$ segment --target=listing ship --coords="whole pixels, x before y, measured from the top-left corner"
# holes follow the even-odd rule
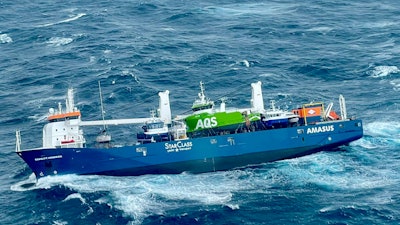
[[[50,108],[47,122],[43,129],[43,147],[21,151],[21,136],[19,131],[16,132],[16,152],[30,167],[37,178],[54,175],[72,174],[87,175],[91,174],[119,176],[131,176],[149,174],[176,174],[184,172],[197,173],[220,171],[257,165],[268,162],[297,157],[325,150],[330,150],[363,137],[363,128],[361,119],[348,118],[343,96],[339,96],[340,116],[332,110],[332,102],[325,108],[323,103],[309,103],[290,111],[278,109],[273,102],[265,110],[260,81],[252,84],[252,95],[249,108],[239,109],[227,108],[225,101],[221,101],[220,107],[216,108],[213,102],[205,96],[203,83],[200,83],[200,92],[198,98],[194,101],[191,114],[177,116],[172,120],[168,90],[158,93],[160,98],[158,110],[152,113],[150,118],[115,119],[94,121],[83,121],[79,110],[75,107],[73,89],[68,89],[64,110],[60,103],[57,110]],[[143,131],[136,134],[135,144],[128,146],[113,144],[110,137],[100,145],[89,146],[86,141],[82,127],[89,126],[110,126],[124,124],[142,124]]]

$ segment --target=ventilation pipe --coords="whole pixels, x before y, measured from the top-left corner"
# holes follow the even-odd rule
[[[159,115],[160,119],[164,121],[164,123],[168,125],[171,124],[171,113],[169,97],[169,91],[167,90],[163,92],[159,92],[160,99],[159,106],[160,113]]]
[[[257,81],[259,82],[253,83],[251,84],[252,90],[252,95],[251,104],[252,110],[258,111],[260,112],[264,111],[264,105],[262,93],[261,86],[261,81]]]

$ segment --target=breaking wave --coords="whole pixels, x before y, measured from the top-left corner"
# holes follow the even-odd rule
[[[72,38],[55,37],[50,38],[47,42],[47,44],[54,46],[61,46],[69,44],[74,41],[73,40]]]
[[[369,73],[367,74],[374,78],[385,77],[392,74],[396,74],[400,72],[400,71],[397,66],[377,66],[371,71],[366,72]]]
[[[0,32],[0,43],[9,43],[13,42],[12,38],[7,34],[1,34]]]
[[[48,23],[43,25],[38,26],[40,27],[46,27],[55,25],[69,22],[76,20],[84,16],[86,16],[86,13],[80,13],[67,19],[52,23]]]
[[[106,193],[94,200],[95,203],[120,210],[126,216],[132,218],[134,223],[141,223],[146,217],[154,215],[163,215],[170,211],[190,207],[219,206],[224,206],[235,210],[239,208],[239,205],[233,201],[233,193],[242,189],[247,186],[238,180],[234,171],[217,173],[193,175],[192,174],[166,175],[131,177],[86,176],[68,175],[41,178],[34,184],[35,178],[33,174],[26,180],[12,186],[11,190],[18,191],[47,190],[63,186],[74,192],[65,197],[62,201],[67,202],[75,199],[79,200],[82,204],[89,205],[88,199],[83,196],[98,193]]]

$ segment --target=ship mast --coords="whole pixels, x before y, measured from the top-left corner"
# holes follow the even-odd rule
[[[100,134],[96,137],[96,141],[99,143],[109,143],[111,140],[111,135],[107,134],[107,130],[104,113],[104,109],[102,97],[101,86],[100,81],[98,81],[99,89],[100,102],[101,108],[102,119],[103,125],[103,129]]]
[[[206,102],[205,97],[204,90],[205,90],[203,85],[205,84],[201,81],[200,82],[200,89],[201,91],[198,95],[200,99],[201,103],[205,103]]]
[[[195,100],[192,107],[192,111],[195,113],[200,113],[208,111],[211,112],[213,108],[214,104],[215,103],[208,98],[207,99],[204,93],[204,84],[201,80],[200,83],[200,91],[198,94],[198,99]]]
[[[100,102],[101,112],[103,124],[103,129],[106,130],[106,126],[104,122],[105,121],[104,110],[103,102],[102,97],[101,84],[99,80],[98,82],[99,90]]]
[[[16,152],[21,152],[21,139],[20,130],[16,130]]]

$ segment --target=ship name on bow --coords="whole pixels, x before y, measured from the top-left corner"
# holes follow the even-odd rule
[[[36,161],[50,160],[54,159],[58,159],[62,158],[62,155],[56,155],[52,156],[47,156],[33,159]]]
[[[307,134],[320,133],[329,132],[333,132],[334,130],[334,125],[330,125],[328,126],[320,126],[307,128]]]

